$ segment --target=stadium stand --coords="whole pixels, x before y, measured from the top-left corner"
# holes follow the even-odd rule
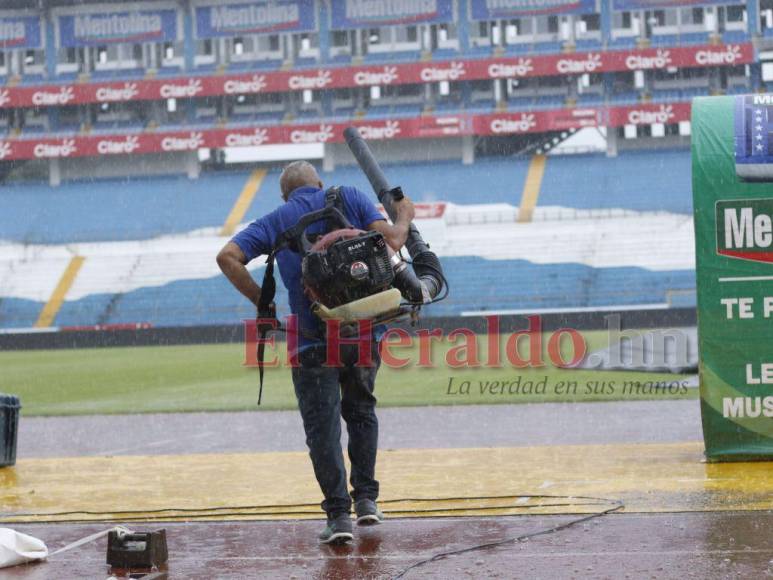
[[[247,147],[253,129],[264,131],[270,143],[308,143],[330,139],[324,125],[356,123],[376,131],[395,119],[401,126],[381,159],[387,172],[419,203],[447,203],[445,215],[428,225],[455,289],[447,301],[429,308],[434,314],[457,314],[464,310],[521,310],[691,303],[692,276],[690,220],[689,100],[700,95],[756,93],[770,86],[759,56],[772,48],[773,12],[758,0],[703,2],[664,2],[652,10],[640,2],[586,2],[554,7],[552,14],[515,13],[506,19],[483,0],[437,0],[438,11],[421,12],[425,3],[407,1],[417,14],[383,14],[384,21],[358,22],[336,7],[354,1],[289,0],[284,4],[304,7],[304,18],[264,27],[234,1],[143,3],[144,16],[127,23],[134,27],[160,19],[162,27],[140,43],[120,31],[126,26],[73,26],[76,17],[109,22],[131,17],[131,8],[92,0],[84,0],[73,10],[59,0],[13,0],[14,12],[0,10],[4,38],[0,69],[0,181],[0,219],[0,329],[50,325],[67,326],[145,322],[161,326],[229,322],[253,315],[248,304],[229,288],[214,264],[213,253],[236,225],[279,205],[277,168],[268,169],[250,195],[242,195],[255,169],[201,170],[196,147],[218,160],[234,141]],[[549,155],[542,165],[529,156],[548,150],[583,127],[605,124],[607,154]],[[359,170],[342,164],[339,145],[325,145],[326,181],[370,188]],[[131,154],[121,152],[127,137],[138,142],[136,153],[169,165],[169,177],[137,175]],[[86,159],[105,155],[105,146],[112,157],[99,159],[119,177],[92,179]],[[41,320],[41,313],[59,293],[52,320]],[[503,239],[473,238],[490,225]],[[76,255],[85,260],[62,287]],[[610,239],[624,260],[610,260]],[[196,132],[199,140],[191,149],[184,138]],[[161,15],[161,7],[175,12],[172,19]],[[663,239],[679,250],[661,249]]]
[[[0,201],[0,239],[29,244],[62,244],[72,242],[139,240],[221,225],[250,173],[248,171],[204,172],[199,179],[191,180],[181,176],[73,181],[56,188],[40,183],[16,183],[4,185]],[[665,155],[660,151],[627,152],[612,160],[599,155],[553,156],[547,161],[539,205],[583,209],[619,208],[640,211],[661,211],[687,214],[691,212],[689,151],[674,150]],[[517,205],[529,163],[529,159],[494,158],[480,160],[470,167],[455,160],[431,163],[386,164],[385,168],[417,202],[445,201],[460,204],[485,202]],[[248,211],[251,216],[261,215],[279,205],[278,173],[276,169],[268,172]],[[350,166],[322,176],[326,181],[356,185],[367,192],[370,187],[358,168]]]

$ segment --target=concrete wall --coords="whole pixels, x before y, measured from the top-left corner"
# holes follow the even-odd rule
[[[380,163],[415,162],[430,162],[444,160],[462,160],[464,140],[460,137],[440,139],[417,139],[394,141],[369,141],[369,146]],[[347,146],[342,143],[334,143],[326,146],[325,153],[324,166],[326,171],[332,171],[337,165],[351,165],[356,163]]]
[[[65,180],[118,177],[144,175],[155,175],[186,174],[190,177],[194,178],[198,176],[199,164],[196,152],[176,152],[174,153],[126,155],[118,155],[64,159],[59,160],[59,174],[61,180]],[[50,180],[54,186],[57,182],[52,175]]]

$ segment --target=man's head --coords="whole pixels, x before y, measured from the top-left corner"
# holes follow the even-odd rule
[[[295,189],[306,186],[320,188],[324,186],[316,170],[313,165],[306,161],[295,161],[285,167],[280,177],[280,187],[283,199],[287,201],[290,195]]]

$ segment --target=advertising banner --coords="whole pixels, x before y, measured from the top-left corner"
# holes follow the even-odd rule
[[[36,16],[8,16],[0,15],[0,48],[6,49],[23,48],[34,49],[42,47],[41,19]]]
[[[57,21],[60,46],[68,47],[92,46],[119,43],[172,42],[178,39],[177,11],[170,9],[151,10],[117,11],[91,13],[80,13],[72,15],[59,15]]]
[[[314,90],[351,87],[425,83],[445,81],[521,78],[633,70],[654,70],[676,67],[690,68],[753,63],[754,53],[752,44],[685,47],[667,49],[648,49],[628,51],[597,52],[519,57],[440,61],[369,66],[316,68],[241,74],[75,84],[71,85],[34,85],[0,88],[0,108],[129,101],[293,91],[308,89]]]
[[[471,15],[474,20],[490,20],[514,18],[525,16],[552,14],[581,14],[597,12],[596,0],[471,0]]]
[[[316,31],[315,0],[264,0],[246,3],[198,5],[195,9],[196,36],[201,39],[249,34]]]
[[[648,10],[653,10],[667,8],[689,7],[707,5],[711,5],[746,4],[745,0],[613,0],[612,5],[614,10],[625,11]]]
[[[454,17],[453,12],[454,0],[337,0],[331,3],[331,24],[333,29],[374,28],[385,26],[420,24],[450,22]]]
[[[204,129],[193,131],[162,131],[150,133],[140,132],[130,134],[80,135],[52,138],[20,138],[0,140],[0,160],[80,157],[85,156],[186,151],[210,148],[252,146],[272,144],[293,144],[341,142],[343,130],[350,125],[358,127],[364,138],[370,140],[390,140],[420,138],[437,138],[470,135],[509,135],[578,129],[602,125],[619,126],[631,124],[673,123],[689,119],[690,103],[673,103],[660,105],[638,105],[609,108],[574,108],[512,113],[442,115],[338,122],[321,122],[312,124],[272,125]]]
[[[770,124],[773,119],[773,95],[698,98],[694,102],[692,116],[692,163],[696,245],[701,411],[707,458],[711,461],[773,460],[773,327],[770,322],[773,315],[773,157],[769,154]]]

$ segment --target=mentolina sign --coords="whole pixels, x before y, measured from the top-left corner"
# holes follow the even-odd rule
[[[177,37],[177,12],[172,9],[116,11],[100,13],[73,14],[59,15],[58,20],[58,29],[61,46],[87,46],[100,43],[157,41],[175,41]]]
[[[773,263],[773,198],[766,199],[724,200],[716,202],[717,253],[722,256],[758,262]]]
[[[294,31],[311,30],[315,28],[314,6],[311,0],[267,0],[248,3],[228,4],[213,4],[196,7],[196,24],[197,38],[207,38],[237,34],[255,34],[282,31]]]

